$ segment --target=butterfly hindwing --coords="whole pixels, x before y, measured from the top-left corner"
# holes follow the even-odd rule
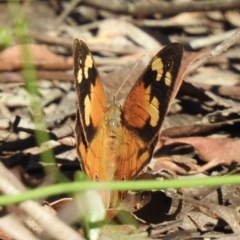
[[[179,68],[180,68],[183,52],[182,45],[178,43],[172,43],[164,48],[156,54],[143,73],[139,78],[129,93],[123,106],[124,123],[129,130],[132,131],[146,143],[152,142],[160,129],[170,104],[171,95],[173,91]]]
[[[126,141],[124,149],[125,150],[118,159],[118,166],[115,173],[114,178],[114,179],[119,180],[129,180],[135,178],[139,171],[143,169],[144,165],[150,160],[151,156],[154,146],[153,144],[147,144],[130,132],[128,132]]]

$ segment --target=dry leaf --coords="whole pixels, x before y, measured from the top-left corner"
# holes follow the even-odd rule
[[[72,63],[67,61],[62,57],[59,56],[52,52],[47,48],[40,45],[34,44],[29,44],[27,46],[30,51],[32,55],[33,63],[36,67],[40,69],[51,70],[68,70],[72,68]],[[0,71],[7,71],[21,69],[23,66],[23,62],[24,56],[22,56],[22,52],[23,53],[26,46],[22,45],[15,45],[4,50],[0,55]]]

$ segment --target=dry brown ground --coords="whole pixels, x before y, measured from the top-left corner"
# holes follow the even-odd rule
[[[177,96],[178,101],[172,105],[163,127],[154,155],[145,172],[143,178],[187,178],[195,178],[219,175],[238,174],[240,158],[240,142],[239,138],[240,120],[240,29],[240,1],[174,1],[115,1],[63,1],[59,0],[43,1],[34,1],[22,1],[20,11],[28,19],[31,48],[37,72],[38,86],[44,115],[51,139],[48,143],[54,154],[59,169],[71,179],[80,166],[76,155],[74,130],[76,107],[76,95],[74,87],[72,45],[74,38],[81,38],[86,42],[93,54],[104,83],[109,92],[115,92],[130,72],[137,61],[141,60],[120,92],[119,98],[124,98],[135,81],[153,55],[163,47],[171,42],[180,42],[184,48],[184,56],[181,73],[186,75]],[[200,239],[205,237],[227,239],[240,239],[240,223],[239,207],[240,203],[239,186],[224,186],[220,187],[183,189],[179,192],[169,191],[146,192],[129,195],[121,205],[125,216],[133,212],[137,222],[124,220],[115,225],[106,224],[100,234],[100,239],[141,239],[145,238],[168,239]],[[12,44],[0,52],[0,130],[1,142],[0,159],[21,181],[26,187],[35,187],[53,182],[44,173],[40,156],[43,149],[37,146],[28,97],[22,72],[21,48],[15,39]],[[50,224],[33,223],[29,212],[37,212],[36,208],[30,209],[29,205],[17,205],[2,209],[0,225],[1,232],[0,239],[54,239],[82,239],[71,229],[64,229],[66,236],[60,230],[65,224],[54,222]],[[10,29],[14,39],[13,17],[10,17],[6,1],[0,1],[0,25]],[[61,221],[68,223],[76,219],[69,213],[60,215]],[[123,212],[109,209],[108,216],[112,219]],[[45,208],[51,208],[50,204],[59,197],[49,198]],[[1,183],[0,183],[0,192],[9,193]],[[58,235],[51,231],[52,225],[57,226]],[[57,212],[64,207],[54,203]],[[200,65],[205,58],[205,66]],[[195,58],[198,62],[193,64]]]

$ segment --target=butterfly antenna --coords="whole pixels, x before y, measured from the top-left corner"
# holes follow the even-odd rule
[[[112,94],[109,90],[107,86],[102,82],[103,85],[105,90],[106,90],[111,98],[112,98]]]
[[[130,72],[121,85],[117,91],[115,95],[115,99],[117,99],[117,96],[119,92],[122,88],[123,86],[129,78],[137,66],[141,60],[145,55],[145,54],[140,57],[142,58],[139,58],[137,62],[136,62],[134,66]]]

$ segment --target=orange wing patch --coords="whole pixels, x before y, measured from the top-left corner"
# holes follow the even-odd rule
[[[96,85],[91,84],[90,91],[90,93],[85,97],[84,102],[85,109],[84,113],[85,123],[87,126],[93,125],[93,127],[98,127],[101,123],[103,120],[105,115],[103,110],[106,104],[105,105],[104,95],[100,96],[99,92],[102,92],[102,88],[100,80],[97,80],[95,84]]]
[[[77,144],[77,152],[81,162],[82,168],[93,181],[129,180],[136,177],[143,167],[151,158],[155,142],[168,108],[180,66],[183,52],[182,47],[179,43],[174,43],[169,45],[159,52],[152,60],[137,81],[131,90],[122,106],[113,98],[111,102],[107,105],[103,87],[93,58],[87,46],[80,40],[74,40],[74,72],[76,80],[76,84],[78,107],[76,126]],[[111,205],[115,206],[121,197],[122,193],[112,193]]]

